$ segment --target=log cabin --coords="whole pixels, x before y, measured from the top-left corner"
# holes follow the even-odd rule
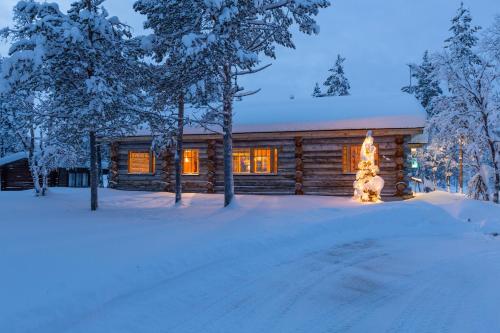
[[[360,148],[368,130],[372,130],[377,150],[376,162],[385,181],[383,197],[405,197],[411,195],[408,183],[411,172],[410,151],[412,137],[422,133],[425,120],[424,111],[411,95],[395,95],[364,98],[350,96],[315,98],[303,101],[288,99],[275,103],[235,102],[235,123],[233,127],[233,169],[236,194],[327,195],[352,196],[355,177],[360,154]],[[116,189],[173,192],[175,183],[173,152],[168,149],[156,154],[151,151],[152,137],[147,130],[140,130],[135,135],[114,139],[111,144],[109,186]],[[187,127],[183,136],[182,171],[182,192],[211,193],[222,193],[224,189],[223,178],[223,154],[222,135],[205,129]]]
[[[15,191],[33,189],[34,187],[26,152],[21,152],[13,154],[0,158],[0,191]],[[89,187],[89,171],[88,167],[75,167],[71,168],[59,167],[51,172],[49,176],[48,183],[49,187]],[[108,173],[105,168],[102,173]]]

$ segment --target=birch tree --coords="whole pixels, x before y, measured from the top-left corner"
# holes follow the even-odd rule
[[[48,72],[44,62],[46,51],[45,44],[46,40],[53,30],[59,28],[64,20],[55,4],[20,1],[13,9],[14,27],[0,30],[0,36],[11,43],[7,58],[2,60],[1,82],[0,86],[2,98],[1,113],[1,127],[6,133],[5,138],[11,137],[16,140],[18,145],[27,153],[28,161],[36,195],[45,195],[47,190],[47,179],[52,167],[47,161],[48,156],[54,154],[55,150],[49,148],[48,142],[42,139],[46,132],[44,108],[49,89],[50,81],[47,74]]]

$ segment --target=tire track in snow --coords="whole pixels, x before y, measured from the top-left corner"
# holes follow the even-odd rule
[[[404,309],[395,322],[388,331],[388,333],[406,332],[431,333],[439,332],[442,333],[452,332],[451,327],[455,321],[460,307],[466,304],[468,309],[477,311],[480,307],[480,304],[474,304],[470,298],[474,295],[478,287],[477,282],[481,280],[482,271],[478,271],[475,266],[471,267],[464,266],[463,258],[452,260],[446,264],[445,270],[440,272],[423,288],[418,293]],[[488,256],[494,255],[494,260],[498,260],[500,253],[493,253],[491,251],[470,254],[466,257],[482,258],[482,265],[485,259],[492,259]],[[467,276],[459,276],[460,272]],[[466,261],[469,263],[474,261]]]

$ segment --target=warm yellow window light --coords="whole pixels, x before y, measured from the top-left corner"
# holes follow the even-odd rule
[[[250,173],[251,167],[251,153],[250,149],[234,149],[233,152],[233,172],[236,173],[243,174]]]
[[[195,175],[199,174],[199,150],[197,149],[187,149],[183,150],[183,174],[188,175]]]
[[[269,148],[257,148],[259,149],[254,149],[254,172],[257,173],[271,173],[271,149]]]
[[[343,148],[342,161],[342,165],[343,173],[355,173],[358,171],[358,167],[360,159],[360,155],[362,146],[360,145],[344,145]],[[379,166],[379,157],[378,150],[379,146],[378,144],[374,144],[377,150],[376,150],[374,158],[375,158],[375,165]]]
[[[151,152],[147,151],[129,151],[128,156],[128,174],[146,174],[155,172],[155,160],[154,156]]]

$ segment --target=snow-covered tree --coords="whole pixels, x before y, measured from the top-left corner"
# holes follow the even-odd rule
[[[135,58],[136,54],[134,43],[129,43],[131,35],[127,26],[120,22],[117,17],[110,17],[102,5],[103,0],[80,0],[73,3],[66,14],[61,13],[57,5],[42,3],[20,1],[16,8],[16,14],[31,20],[34,12],[37,18],[34,25],[43,27],[36,36],[40,52],[35,53],[40,59],[44,73],[50,83],[48,89],[55,92],[51,97],[51,109],[47,116],[55,122],[54,126],[61,136],[75,137],[74,141],[81,140],[82,136],[87,135],[89,146],[91,197],[91,210],[97,209],[98,172],[97,167],[97,135],[106,136],[123,135],[136,129],[142,109],[143,92],[138,85],[142,73],[136,66]]]
[[[353,184],[354,190],[354,199],[363,202],[374,202],[380,200],[381,192],[384,186],[384,180],[378,175],[379,169],[375,162],[376,148],[373,143],[373,138],[369,130],[363,144],[360,153],[360,161],[358,165],[358,170],[356,174],[356,179]]]
[[[410,64],[411,76],[417,80],[416,84],[403,87],[402,91],[412,94],[418,99],[428,114],[428,116],[432,115],[431,102],[433,98],[442,94],[439,77],[438,66],[431,61],[427,50],[424,52],[421,65],[414,64]]]
[[[1,83],[0,84],[0,158],[10,154],[22,151],[23,148],[11,127],[12,118],[10,118],[10,109],[12,97],[5,91],[5,87],[1,87]],[[1,71],[3,60],[4,59],[0,58],[0,74]],[[5,83],[2,77],[0,77],[0,82],[1,82]]]
[[[483,165],[480,169],[476,171],[469,181],[467,187],[467,195],[472,198],[478,200],[483,200],[488,201],[490,200],[489,191],[487,184],[490,178],[487,166]]]
[[[343,64],[346,59],[338,54],[334,67],[329,69],[330,75],[323,84],[327,88],[325,96],[345,96],[349,95],[350,85],[348,80],[345,75],[344,71]]]
[[[467,158],[476,174],[482,170],[491,169],[491,179],[484,179],[485,186],[492,192],[493,201],[498,203],[500,187],[500,168],[498,158],[498,134],[494,131],[500,124],[500,116],[498,100],[500,72],[498,62],[494,62],[477,47],[478,41],[477,33],[479,27],[472,26],[470,12],[461,5],[456,15],[453,19],[451,28],[452,36],[445,41],[445,50],[437,57],[442,78],[448,89],[448,93],[436,98],[433,102],[434,114],[429,121],[430,132],[435,135],[446,137],[457,142],[465,142],[464,151]]]
[[[452,35],[445,40],[445,49],[447,49],[451,55],[463,61],[465,60],[471,62],[478,60],[476,55],[473,50],[478,41],[477,33],[482,27],[472,25],[472,17],[469,9],[464,6],[463,2],[462,2],[456,14],[451,20],[452,24],[449,30]]]
[[[434,137],[432,142],[429,143],[420,153],[418,157],[422,164],[428,172],[423,175],[426,178],[431,178],[434,189],[435,190],[441,185],[445,186],[448,192],[450,192],[451,178],[455,173],[458,165],[456,157],[456,142],[443,138]]]
[[[321,89],[318,83],[316,83],[312,94],[313,97],[322,97],[323,95],[321,91]]]
[[[47,157],[52,150],[47,141],[42,139],[46,134],[46,116],[44,107],[50,82],[47,75],[47,69],[44,63],[44,36],[48,36],[53,27],[58,26],[61,22],[57,5],[52,4],[21,1],[14,7],[14,27],[1,29],[0,36],[12,42],[8,55],[2,62],[0,92],[2,101],[1,110],[2,115],[0,120],[2,129],[7,132],[5,136],[15,139],[20,148],[26,152],[36,194],[45,195],[47,188],[47,179],[52,167],[43,156]]]
[[[222,127],[224,150],[224,188],[225,195],[224,204],[229,206],[234,196],[234,188],[232,158],[233,101],[257,91],[245,91],[237,82],[238,76],[251,74],[264,69],[268,66],[258,67],[260,63],[259,55],[263,54],[271,58],[275,58],[275,46],[279,45],[294,48],[291,30],[292,24],[297,24],[300,31],[308,34],[320,32],[313,18],[319,10],[330,5],[328,0],[310,0],[306,1],[284,0],[239,1],[231,0],[195,0],[191,1],[155,0],[149,2],[158,8],[169,7],[162,19],[175,25],[180,25],[175,29],[182,38],[181,58],[193,64],[195,68],[201,69],[210,74],[217,90],[212,95],[218,97],[218,101],[207,106],[207,112],[202,119],[206,124],[213,124]]]
[[[491,27],[485,30],[482,41],[481,45],[484,51],[489,55],[496,61],[500,61],[500,14],[495,17],[494,22]]]
[[[192,25],[199,13],[190,9],[195,4],[185,3],[181,4],[171,1],[158,1],[140,0],[135,2],[134,9],[147,17],[143,28],[152,30],[153,34],[142,38],[142,45],[147,55],[152,55],[157,64],[153,67],[154,74],[151,79],[153,83],[152,92],[154,99],[153,114],[149,121],[154,135],[154,145],[162,149],[169,148],[174,148],[175,182],[175,203],[181,202],[182,193],[182,156],[184,126],[191,120],[185,114],[185,103],[195,104],[203,102],[203,92],[207,87],[206,82],[210,82],[210,75],[205,70],[203,65],[191,58],[185,56],[184,36],[188,31],[186,27],[189,27],[189,33],[194,34],[200,33],[201,25]],[[165,17],[172,17],[176,16],[174,20],[166,20]]]

